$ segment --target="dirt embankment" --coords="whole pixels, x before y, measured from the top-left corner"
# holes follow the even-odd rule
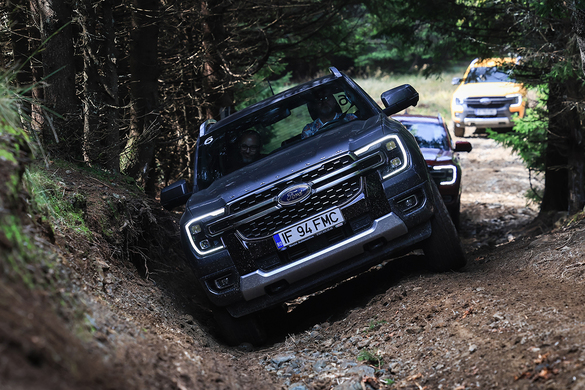
[[[0,388],[7,389],[147,388],[168,389],[360,389],[383,388],[418,389],[585,389],[585,297],[582,293],[585,267],[585,223],[578,221],[543,235],[537,228],[527,233],[527,225],[537,213],[525,204],[523,193],[529,188],[528,176],[517,158],[488,139],[470,138],[475,150],[461,159],[465,171],[461,234],[470,262],[461,273],[432,274],[421,268],[420,254],[413,253],[382,265],[322,293],[290,303],[287,313],[265,317],[271,331],[271,342],[261,348],[228,348],[216,339],[212,319],[193,285],[191,272],[184,264],[176,236],[176,217],[113,180],[91,178],[74,169],[54,169],[68,191],[84,194],[86,219],[94,231],[93,239],[83,238],[66,231],[55,231],[54,244],[38,225],[30,222],[30,231],[36,231],[37,243],[57,256],[57,266],[42,271],[45,276],[62,272],[57,291],[30,293],[2,274],[0,280]],[[60,311],[49,310],[56,297],[67,298]]]

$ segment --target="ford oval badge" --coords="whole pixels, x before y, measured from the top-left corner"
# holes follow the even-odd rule
[[[278,195],[278,201],[280,205],[286,206],[294,204],[303,200],[309,197],[311,193],[311,185],[303,183],[301,184],[295,185],[287,188]]]

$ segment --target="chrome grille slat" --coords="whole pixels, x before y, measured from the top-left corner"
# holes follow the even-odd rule
[[[505,106],[514,102],[514,98],[498,97],[487,97],[491,100],[490,104],[486,105],[483,104],[479,101],[484,97],[468,97],[465,101],[468,107],[475,108],[500,108]]]

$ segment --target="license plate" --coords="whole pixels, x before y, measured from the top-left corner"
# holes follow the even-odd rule
[[[274,240],[278,249],[282,250],[294,245],[339,226],[343,225],[344,219],[340,210],[336,208],[325,212],[300,222],[281,231],[273,235]]]
[[[497,114],[497,109],[476,109],[475,111],[475,115],[482,116],[493,116]]]

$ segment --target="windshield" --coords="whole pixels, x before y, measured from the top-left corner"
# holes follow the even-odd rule
[[[465,83],[495,82],[516,82],[510,76],[510,71],[507,72],[500,70],[496,67],[473,67],[470,71],[465,80]]]
[[[404,126],[413,134],[420,148],[449,149],[449,141],[443,127],[439,124],[427,123],[413,123],[403,122]]]
[[[232,173],[249,164],[256,163],[266,157],[299,142],[303,142],[320,132],[328,131],[349,122],[366,119],[375,114],[371,102],[359,94],[342,79],[337,79],[279,100],[269,105],[259,103],[259,108],[240,118],[224,125],[219,122],[213,126],[211,132],[199,140],[197,163],[197,185],[200,190],[208,187],[214,180]]]

